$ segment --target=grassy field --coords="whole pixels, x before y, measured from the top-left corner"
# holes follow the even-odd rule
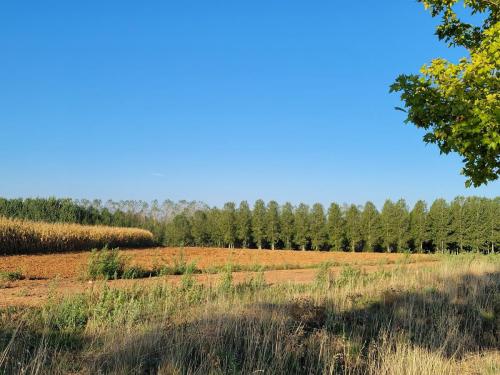
[[[251,250],[234,250],[215,248],[164,248],[122,249],[118,251],[98,251],[93,253],[89,251],[62,253],[0,256],[0,273],[5,275],[0,282],[0,306],[23,305],[39,305],[45,303],[49,295],[68,295],[95,289],[101,282],[111,287],[122,288],[131,286],[136,281],[128,279],[141,278],[141,287],[148,287],[164,281],[178,284],[181,279],[180,275],[188,271],[194,274],[196,281],[205,285],[211,285],[217,282],[218,273],[230,268],[234,273],[235,282],[242,282],[262,271],[266,283],[273,284],[285,282],[308,283],[315,279],[316,268],[329,265],[331,273],[339,273],[345,265],[355,266],[367,272],[373,272],[379,269],[390,269],[402,263],[409,263],[416,267],[434,262],[438,259],[434,255],[420,254],[407,255],[403,254],[332,252],[318,252]],[[90,282],[97,279],[108,281]],[[89,270],[90,262],[94,266]],[[101,274],[105,270],[106,275]]]
[[[443,257],[431,265],[424,263],[419,267],[402,260],[389,269],[381,265],[367,273],[360,266],[342,265],[339,272],[332,272],[328,264],[311,270],[315,276],[307,283],[278,282],[271,285],[265,281],[264,272],[253,272],[250,277],[236,283],[236,275],[227,270],[215,275],[216,283],[202,284],[190,272],[179,277],[179,283],[160,282],[143,289],[141,279],[126,288],[115,288],[107,283],[98,288],[64,297],[56,297],[39,307],[6,307],[0,312],[0,373],[24,373],[31,374],[64,373],[94,374],[98,373],[223,374],[227,373],[306,374],[497,374],[500,370],[499,332],[500,316],[500,259],[497,255]]]

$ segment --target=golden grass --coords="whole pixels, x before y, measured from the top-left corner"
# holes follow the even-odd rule
[[[0,254],[16,254],[46,252],[59,252],[99,248],[107,245],[111,247],[144,247],[153,245],[153,235],[148,231],[143,229],[99,226],[87,226],[75,224],[35,222],[10,219],[0,217]]]
[[[24,311],[0,310],[0,372],[40,373],[181,374],[420,374],[498,374],[500,369],[499,331],[500,313],[500,257],[443,257],[440,265],[430,268],[413,269],[402,264],[395,270],[366,274],[356,268],[346,267],[340,275],[329,275],[328,268],[320,269],[314,283],[307,285],[285,284],[269,286],[257,278],[235,286],[229,273],[222,274],[218,285],[209,288],[196,284],[190,275],[186,275],[180,287],[162,283],[152,289],[142,289],[140,283],[128,291],[103,288],[89,293],[52,302],[42,309]]]

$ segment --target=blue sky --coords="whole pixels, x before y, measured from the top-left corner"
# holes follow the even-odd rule
[[[393,109],[400,104],[398,96],[387,92],[397,74],[416,72],[422,64],[438,56],[455,59],[464,51],[447,49],[433,34],[436,21],[414,0],[390,0],[368,6],[362,2],[314,1],[122,1],[17,1],[0,3],[0,197],[48,196],[112,199],[194,199],[217,205],[229,200],[258,199],[312,203],[332,201],[362,203],[370,199],[380,206],[385,198],[405,198],[412,204],[418,199],[452,198],[457,195],[499,196],[499,182],[477,189],[465,189],[459,156],[440,156],[436,147],[421,142],[422,132],[409,125],[403,125],[404,114]]]

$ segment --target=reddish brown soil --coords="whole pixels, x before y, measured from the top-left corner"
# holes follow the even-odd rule
[[[399,254],[324,252],[316,252],[253,250],[236,250],[208,248],[187,248],[182,250],[177,248],[154,248],[137,250],[122,250],[123,254],[130,258],[130,264],[137,264],[149,269],[156,263],[171,263],[183,253],[185,261],[195,261],[198,268],[205,269],[230,263],[241,265],[261,265],[281,267],[286,264],[292,266],[309,266],[328,261],[333,263],[332,271],[337,272],[346,264],[359,266],[367,272],[382,268],[392,268],[397,261],[403,259],[403,255]],[[88,260],[89,252],[74,253],[6,256],[0,258],[0,271],[20,271],[28,279],[0,284],[0,306],[17,305],[37,305],[44,302],[50,294],[60,294],[65,295],[80,292],[100,286],[103,282],[90,283],[81,280]],[[288,270],[271,270],[264,273],[265,280],[269,283],[290,282],[302,283],[312,281],[317,271],[313,269],[292,269]],[[168,276],[136,280],[119,280],[106,282],[111,286],[126,287],[139,283],[143,286],[150,285],[160,282],[179,282],[180,276]],[[434,258],[428,255],[412,255],[410,267],[416,267],[433,262]],[[206,284],[214,283],[219,279],[219,275],[195,275],[199,281]],[[251,272],[236,272],[233,277],[236,284],[256,275]]]
[[[146,268],[152,268],[155,262],[162,264],[173,264],[174,260],[182,255],[187,262],[195,261],[197,268],[204,269],[215,266],[221,266],[226,264],[280,266],[286,265],[297,266],[308,266],[328,261],[340,264],[362,265],[394,263],[404,258],[402,254],[373,253],[366,253],[294,251],[279,250],[275,251],[265,250],[251,250],[208,248],[187,248],[183,249],[163,247],[159,248],[120,250],[122,254],[129,258],[131,264],[136,264]],[[90,252],[74,252],[66,253],[31,255],[0,256],[0,271],[21,271],[26,278],[36,278],[51,279],[55,278],[66,279],[72,279],[80,277],[86,268]],[[430,260],[432,256],[421,254],[411,255],[411,260],[415,262]]]

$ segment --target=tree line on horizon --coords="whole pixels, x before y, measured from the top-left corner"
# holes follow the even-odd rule
[[[385,252],[462,252],[466,251],[487,252],[497,252],[500,244],[500,196],[493,199],[474,197],[457,197],[450,202],[438,198],[429,206],[421,199],[410,209],[404,198],[397,201],[386,200],[380,212],[372,202],[368,202],[363,206],[332,203],[327,209],[319,202],[311,206],[301,203],[297,206],[287,203],[281,205],[274,201],[257,200],[252,207],[244,200],[238,206],[233,202],[228,202],[221,208],[208,206],[200,202],[178,202],[166,201],[161,204],[156,201],[149,203],[142,201],[109,201],[104,204],[98,200],[92,201],[50,198],[20,199],[0,199],[0,216],[52,222],[71,222],[83,224],[134,227],[148,229],[154,234],[156,243],[171,246],[186,246],[270,249],[282,249]]]
[[[109,200],[104,202],[98,199],[90,200],[86,199],[76,200],[68,198],[60,198],[50,197],[48,198],[16,198],[12,199],[0,198],[0,216],[17,219],[55,223],[75,223],[85,225],[101,225],[123,227],[136,227],[146,229],[152,232],[157,244],[163,244],[165,240],[165,225],[181,212],[188,215],[192,214],[194,211],[209,208],[206,204],[196,201],[187,201],[183,200],[176,202],[171,200],[146,202],[141,200],[123,200],[117,201]]]

